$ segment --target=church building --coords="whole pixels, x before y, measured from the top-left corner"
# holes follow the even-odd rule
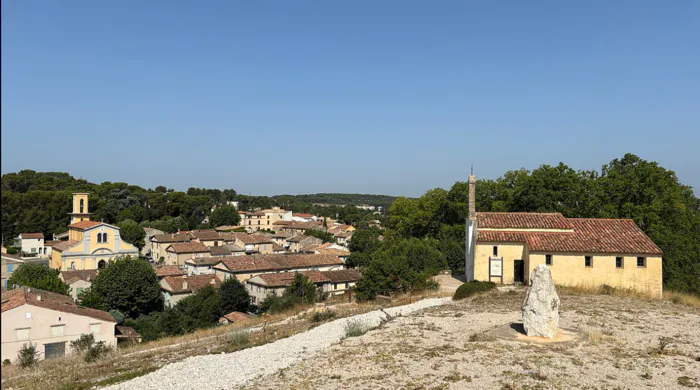
[[[475,212],[475,177],[471,174],[468,182],[469,190],[466,249],[467,255],[465,271],[467,280],[493,281],[499,284],[516,284],[528,282],[531,270],[540,264],[545,264],[550,268],[555,285],[590,288],[605,285],[617,288],[633,290],[651,296],[658,297],[662,296],[662,252],[648,236],[630,219],[567,218],[558,213]]]
[[[88,193],[74,193],[73,198],[73,210],[71,214],[71,223],[68,227],[68,240],[58,242],[52,246],[51,267],[62,271],[71,270],[92,270],[102,268],[110,261],[120,256],[138,256],[138,249],[133,245],[122,240],[120,236],[118,227],[102,222],[91,221],[88,209]]]

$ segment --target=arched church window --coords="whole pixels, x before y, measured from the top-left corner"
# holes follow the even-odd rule
[[[105,243],[107,242],[107,233],[105,232],[106,233],[102,233],[102,242]]]
[[[97,236],[97,242],[100,243],[102,242],[102,237],[101,233],[98,233]]]
[[[84,199],[80,199],[80,213],[83,213],[84,211]]]

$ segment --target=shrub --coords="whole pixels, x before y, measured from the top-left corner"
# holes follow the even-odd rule
[[[70,342],[70,346],[75,352],[80,353],[87,351],[95,342],[94,334],[90,333],[91,334],[82,334],[79,338],[75,340]]]
[[[250,331],[243,329],[235,329],[228,334],[228,342],[235,347],[242,347],[248,345],[250,342]]]
[[[496,285],[494,282],[483,282],[474,280],[463,284],[456,291],[454,295],[453,300],[461,300],[476,294],[494,289],[495,289]]]
[[[40,354],[34,344],[29,343],[22,346],[18,353],[18,358],[20,367],[25,368],[31,367],[35,365],[39,360]]]
[[[85,353],[84,360],[89,363],[93,362],[105,355],[113,349],[110,346],[106,345],[104,341],[99,342],[94,344],[89,347]]]
[[[329,310],[325,310],[323,311],[319,311],[314,313],[311,318],[311,321],[316,323],[325,321],[326,320],[333,318],[336,316],[336,312]]]
[[[4,359],[3,362],[3,366],[7,366],[11,365],[11,363],[10,359]]]
[[[362,335],[366,333],[369,329],[366,324],[362,320],[354,319],[347,322],[345,326],[345,337],[357,337]]]

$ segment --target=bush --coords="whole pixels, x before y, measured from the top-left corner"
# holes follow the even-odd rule
[[[87,351],[95,342],[94,334],[90,333],[91,334],[83,334],[76,340],[70,342],[71,347],[75,352],[80,353]]]
[[[40,354],[34,344],[29,343],[22,346],[18,353],[18,358],[20,367],[25,368],[32,367],[38,363]]]
[[[89,347],[85,353],[84,360],[89,363],[93,362],[105,355],[113,349],[110,346],[106,345],[104,341],[99,342],[94,344]]]
[[[345,337],[357,337],[362,335],[366,333],[369,329],[363,321],[356,319],[354,319],[347,322],[345,326]]]
[[[322,311],[318,311],[313,314],[311,318],[311,321],[315,323],[322,322],[329,319],[336,317],[336,313],[333,311],[329,310],[326,310]]]
[[[453,300],[461,300],[476,294],[494,289],[495,289],[496,285],[494,282],[483,282],[474,280],[463,284],[456,291],[454,295]]]
[[[13,255],[18,253],[20,251],[15,247],[8,247],[7,250],[7,254],[9,254]]]
[[[235,329],[228,334],[228,342],[235,347],[242,347],[248,345],[250,342],[250,331],[243,329]]]
[[[11,363],[10,359],[4,359],[3,362],[3,366],[7,366],[11,365]]]

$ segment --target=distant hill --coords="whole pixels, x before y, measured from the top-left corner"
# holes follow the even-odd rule
[[[275,195],[271,197],[276,200],[288,199],[303,203],[318,204],[341,205],[364,205],[381,206],[387,209],[397,197],[386,195],[364,194],[330,193],[319,193],[315,194],[289,195]]]

